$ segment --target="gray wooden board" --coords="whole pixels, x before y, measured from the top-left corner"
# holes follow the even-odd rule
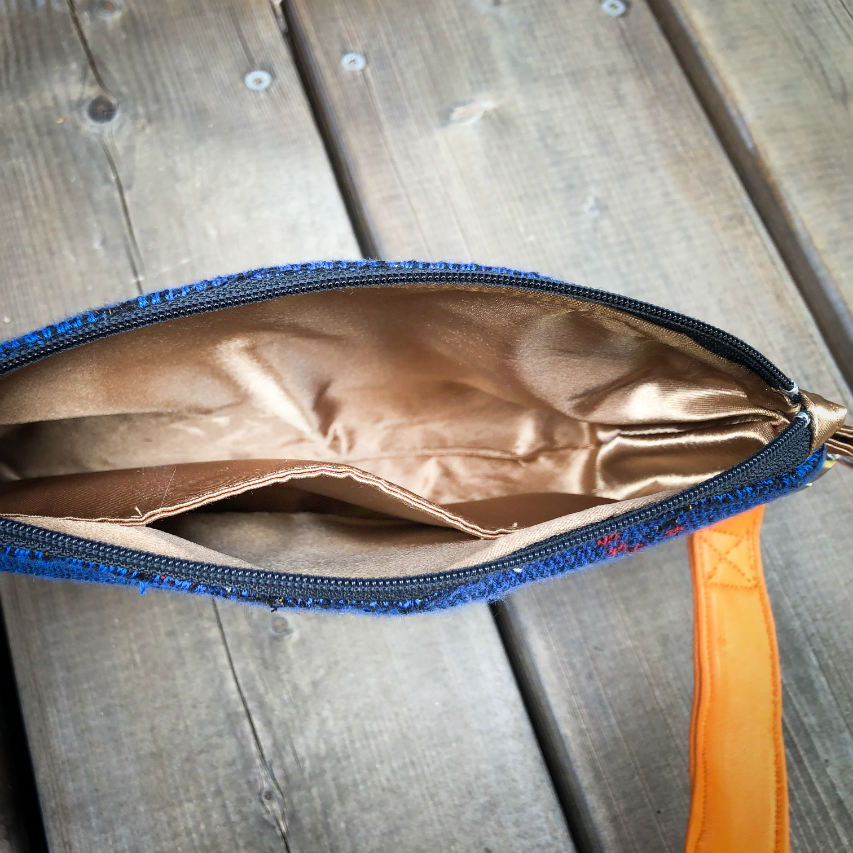
[[[749,188],[780,249],[818,319],[847,381],[853,383],[853,243],[849,236],[849,224],[853,211],[853,117],[848,94],[853,80],[853,15],[842,0],[793,0],[772,6],[728,0],[652,0],[651,4]]]
[[[722,326],[745,338],[809,388],[849,403],[850,397],[824,343],[649,10],[637,1],[621,19],[606,15],[596,3],[533,2],[350,0],[287,0],[285,7],[299,56],[325,114],[324,125],[362,226],[383,256],[457,259],[527,268],[661,303]],[[681,848],[688,811],[687,738],[692,681],[691,606],[686,548],[677,542],[624,562],[532,588],[509,597],[504,622],[563,788],[570,792],[579,833],[592,849],[673,850]],[[851,657],[849,566],[853,537],[849,524],[853,477],[837,470],[812,489],[768,509],[764,550],[781,645],[794,846],[800,849],[842,849],[851,842],[849,794],[853,739],[847,723],[853,687],[845,668]],[[355,71],[340,60],[350,51],[365,57],[364,68]]]
[[[482,606],[451,614],[403,620],[287,614],[184,596],[5,577],[0,587],[49,845],[56,850],[365,850],[570,849],[567,830],[490,613]],[[331,256],[355,257],[359,251],[274,12],[265,2],[158,3],[142,0],[74,7],[62,2],[0,2],[2,49],[0,252],[3,274],[2,329],[10,335],[67,313],[148,289],[267,263]],[[112,121],[97,123],[87,117],[88,105],[100,95],[118,106]],[[261,92],[245,87],[243,76],[256,68],[272,74],[272,84]]]

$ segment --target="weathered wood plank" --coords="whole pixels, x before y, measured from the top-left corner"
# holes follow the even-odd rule
[[[382,255],[464,259],[535,269],[672,306],[741,334],[809,387],[840,398],[850,398],[814,324],[647,7],[638,1],[622,19],[605,15],[595,3],[532,2],[494,3],[286,0],[289,24],[340,161],[338,168],[357,197],[351,202]],[[506,630],[578,832],[590,849],[680,850],[688,807],[687,736],[692,679],[689,575],[683,543],[675,543],[635,559],[518,593],[506,602]],[[795,847],[833,850],[850,835],[844,783],[851,770],[850,729],[841,724],[853,694],[843,669],[853,645],[843,607],[849,605],[850,579],[845,579],[853,533],[838,523],[840,508],[850,506],[853,480],[842,473],[767,511],[767,568],[780,634]],[[352,70],[340,61],[350,51],[366,57],[363,70]]]
[[[439,617],[400,621],[276,614],[207,600],[5,577],[0,587],[50,847],[65,850],[334,850],[511,848],[521,836],[540,849],[570,848],[567,831],[491,616],[484,606]],[[9,155],[2,158],[4,192],[0,204],[4,327],[11,334],[68,312],[150,288],[274,261],[358,254],[358,248],[274,13],[266,3],[110,2],[74,7],[64,3],[4,3],[0,20],[4,50],[1,126]],[[246,88],[243,75],[257,67],[271,74],[273,83],[262,92]],[[115,116],[100,124],[87,117],[88,104],[100,96],[96,117]]]
[[[842,0],[796,0],[769,7],[726,0],[649,0],[652,7],[713,120],[775,240],[817,318],[848,382],[853,384],[853,243],[849,236],[849,223],[853,215],[853,115],[849,102],[853,73],[853,16]]]

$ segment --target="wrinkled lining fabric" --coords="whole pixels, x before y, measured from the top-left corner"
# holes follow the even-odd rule
[[[329,535],[330,514],[359,529],[360,547],[371,548],[362,534],[372,520],[378,541],[387,535],[388,515],[408,520],[397,527],[423,539],[416,522],[454,527],[437,534],[460,546],[471,535],[510,541],[537,525],[582,514],[593,508],[616,514],[622,502],[686,488],[728,468],[760,449],[790,422],[796,407],[752,372],[708,352],[687,337],[606,306],[556,294],[464,285],[409,285],[301,294],[162,323],[81,346],[0,377],[1,513],[142,524],[197,507],[279,513],[282,528],[298,524],[306,541]]]

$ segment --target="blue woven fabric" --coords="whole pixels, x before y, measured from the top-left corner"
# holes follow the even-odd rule
[[[208,595],[277,607],[362,612],[376,614],[402,614],[442,609],[483,600],[496,600],[525,584],[575,572],[599,563],[621,558],[664,541],[676,538],[794,491],[812,479],[821,468],[826,452],[820,447],[793,471],[728,493],[708,497],[682,510],[579,544],[541,560],[532,560],[510,569],[496,571],[479,580],[454,585],[423,598],[394,600],[355,600],[344,598],[267,598],[245,589],[228,586],[212,587],[160,574],[132,572],[122,567],[53,555],[42,551],[0,545],[0,570],[51,578],[134,586],[144,593],[148,588],[162,589]]]
[[[135,321],[144,320],[146,313],[153,314],[159,309],[202,294],[216,292],[223,295],[239,286],[264,284],[284,278],[296,285],[312,274],[336,272],[343,273],[362,271],[427,270],[439,272],[510,274],[524,279],[558,283],[555,279],[531,272],[467,263],[408,261],[355,260],[351,261],[322,261],[269,267],[217,277],[174,288],[157,291],[93,310],[84,312],[17,337],[0,342],[0,373],[10,358],[24,350],[38,350],[63,338],[73,338],[83,331],[96,330],[117,316],[132,315]]]

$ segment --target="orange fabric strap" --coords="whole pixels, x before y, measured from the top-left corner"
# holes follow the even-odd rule
[[[687,853],[728,853],[748,850],[752,853],[788,853],[789,847],[788,802],[782,727],[781,683],[775,630],[763,576],[760,552],[760,528],[764,507],[759,507],[690,535],[689,546],[694,595],[694,698],[690,737],[691,806],[686,843]]]

